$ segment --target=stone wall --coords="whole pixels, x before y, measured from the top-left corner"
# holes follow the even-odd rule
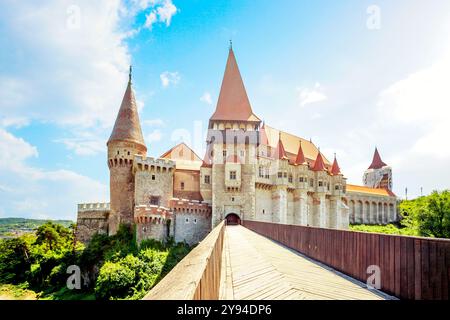
[[[174,213],[174,237],[176,242],[181,242],[185,241],[191,245],[198,243],[211,231],[211,208],[207,203],[203,203],[196,201],[189,201],[178,199],[173,199],[171,202],[171,208]]]
[[[96,233],[103,234],[108,234],[108,219],[110,211],[109,203],[95,203],[93,204],[82,204],[78,205],[77,223],[76,232],[76,239],[81,242],[88,243]]]
[[[173,174],[175,163],[171,160],[148,158],[137,157],[133,167],[135,178],[135,206],[146,205],[157,205],[165,207],[169,207],[169,203],[173,196]],[[151,203],[152,198],[157,199],[160,203]]]

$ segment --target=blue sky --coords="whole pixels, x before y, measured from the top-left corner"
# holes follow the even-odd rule
[[[129,64],[133,65],[133,81],[139,106],[144,136],[151,156],[158,156],[181,140],[188,142],[199,154],[203,154],[204,136],[208,119],[215,107],[231,39],[254,112],[269,124],[314,141],[330,159],[335,151],[344,173],[350,183],[361,183],[362,173],[370,163],[375,144],[379,149],[383,160],[393,167],[395,192],[402,197],[407,186],[411,197],[437,189],[448,188],[450,153],[448,142],[450,131],[448,124],[450,97],[450,2],[443,0],[427,1],[291,1],[159,0],[39,1],[18,1],[1,0],[0,7],[0,216],[75,218],[77,202],[108,201],[109,174],[106,164],[106,141],[109,135],[125,89]]]

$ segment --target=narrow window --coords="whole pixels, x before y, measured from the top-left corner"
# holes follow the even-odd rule
[[[314,187],[314,180],[312,179],[310,179],[310,187]]]
[[[160,197],[158,196],[151,196],[150,199],[150,205],[154,205],[159,206],[160,202]]]
[[[288,179],[289,183],[292,183],[293,181],[293,176],[291,175],[290,174]]]
[[[210,175],[205,175],[204,178],[204,183],[206,184],[210,184]]]
[[[185,222],[186,224],[189,223],[189,218],[185,218]]]
[[[236,171],[230,171],[230,180],[236,180]]]
[[[197,224],[197,220],[198,219],[194,218],[193,223],[196,224]]]
[[[225,158],[227,155],[227,150],[223,150],[223,157]]]
[[[154,174],[153,173],[152,178],[153,181],[157,179],[156,178]]]
[[[278,172],[278,178],[282,178],[283,174],[282,176],[282,172]]]
[[[184,190],[185,186],[184,182],[181,182],[180,186],[181,190]]]

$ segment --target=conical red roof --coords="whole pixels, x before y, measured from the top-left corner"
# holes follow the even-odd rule
[[[232,48],[230,48],[227,62],[220,93],[216,109],[210,120],[224,120],[260,122],[260,119],[253,113],[245,88]]]
[[[285,149],[283,143],[281,139],[281,133],[279,139],[276,149],[276,154],[278,158],[278,159],[283,160],[288,160],[289,158],[287,157]]]
[[[368,169],[379,169],[385,166],[387,166],[387,164],[386,164],[382,161],[378,151],[376,147],[375,150],[372,162]]]
[[[322,171],[326,169],[323,159],[322,155],[321,155],[320,151],[319,151],[316,159],[314,163],[314,165],[312,169],[314,171]]]
[[[131,83],[131,78],[130,78],[117,116],[113,130],[109,139],[108,143],[112,141],[125,141],[134,142],[140,144],[145,147],[145,144],[142,133],[140,123],[136,102]]]
[[[331,170],[331,174],[333,175],[337,175],[341,174],[340,168],[337,161],[336,156],[335,156],[333,164]]]
[[[211,147],[212,146],[208,145],[203,160],[201,167],[205,167],[210,168],[212,167],[212,162]]]
[[[303,151],[301,143],[301,141],[300,140],[299,148],[296,159],[295,164],[298,165],[305,164],[306,162],[306,160]]]

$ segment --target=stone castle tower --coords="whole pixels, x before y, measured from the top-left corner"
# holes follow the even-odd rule
[[[363,182],[365,186],[373,188],[378,188],[387,189],[392,191],[392,168],[382,161],[379,153],[376,147],[375,150],[372,162],[368,169],[365,172],[363,176]]]
[[[135,193],[135,185],[134,176],[132,170],[135,155],[146,156],[147,149],[143,138],[137,108],[136,102],[132,87],[131,76],[131,66],[130,68],[129,81],[118,113],[112,133],[107,143],[108,153],[108,164],[110,172],[110,212],[108,224],[108,233],[111,235],[115,234],[120,224],[132,225],[134,223]]]
[[[253,113],[236,60],[233,50],[230,46],[229,53],[216,109],[209,121],[207,143],[207,157],[202,166],[201,170],[202,176],[211,176],[211,184],[205,184],[200,187],[204,199],[210,198],[212,202],[212,226],[216,225],[230,213],[241,219],[253,219],[255,211],[255,163],[261,120]]]

